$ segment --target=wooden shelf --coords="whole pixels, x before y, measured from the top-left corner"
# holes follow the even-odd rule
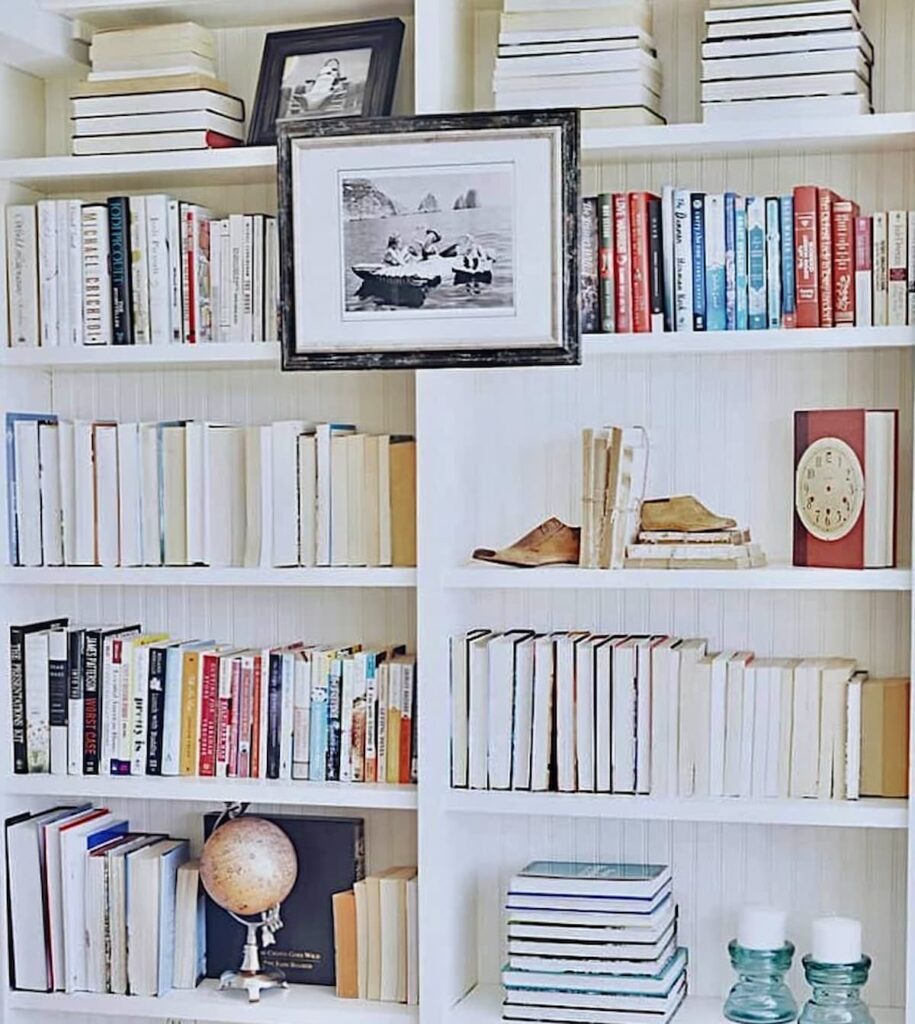
[[[346,588],[413,588],[416,582],[416,570],[408,568],[366,568],[334,567],[261,569],[253,568],[163,567],[104,568],[100,567],[5,567],[0,568],[0,583],[7,585],[40,586],[147,586]]]
[[[556,817],[756,824],[866,828],[906,829],[909,808],[906,800],[866,799],[855,801],[787,799],[687,798],[671,798],[581,793],[452,790],[446,797],[446,809],[457,813],[552,816]]]
[[[0,367],[75,372],[88,372],[100,370],[176,370],[245,368],[280,368],[280,343],[214,344],[201,345],[143,346],[89,346],[77,347],[0,349]]]
[[[444,574],[444,587],[453,589],[560,590],[572,589],[595,590],[770,590],[831,591],[910,591],[912,582],[911,570],[906,569],[843,570],[776,566],[739,570],[684,569],[680,570],[644,569],[602,570],[584,569],[573,566],[550,566],[537,569],[524,569],[480,564],[451,569]]]
[[[417,803],[417,791],[414,785],[360,784],[321,782],[182,777],[159,777],[61,776],[45,774],[7,776],[2,784],[5,792],[21,796],[85,797],[96,799],[121,799],[164,800],[172,802],[213,802],[234,801],[300,807],[354,808],[415,811]]]
[[[215,981],[207,981],[194,990],[174,990],[162,998],[122,996],[83,993],[71,994],[50,994],[12,991],[7,994],[7,1008],[41,1013],[83,1014],[92,1019],[106,1017],[159,1019],[179,1019],[230,1024],[321,1024],[351,1021],[355,1024],[404,1024],[417,1018],[417,1008],[394,1004],[338,999],[331,987],[295,985],[286,990],[265,993],[260,1004],[249,1004],[243,994],[238,992],[218,992]]]

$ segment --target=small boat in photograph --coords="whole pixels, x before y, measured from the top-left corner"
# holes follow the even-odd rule
[[[423,305],[428,290],[442,283],[440,275],[427,269],[424,262],[405,265],[395,266],[384,264],[358,264],[352,267],[353,272],[362,282],[359,293],[364,297],[372,296],[387,304],[417,308]]]

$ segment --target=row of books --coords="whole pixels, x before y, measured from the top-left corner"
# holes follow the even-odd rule
[[[857,0],[756,0],[752,3],[735,3],[730,0],[713,0],[705,14],[707,37],[702,47],[702,118],[707,122],[733,122],[750,118],[851,116],[872,113],[872,69],[875,51],[861,27]]]
[[[276,218],[262,214],[235,214],[221,218],[204,207],[162,194],[110,197],[106,202],[86,203],[78,199],[38,201],[37,205],[7,206],[7,270],[10,346],[153,345],[276,341],[279,336],[279,252]]]
[[[10,563],[16,565],[182,566],[187,565],[269,567],[328,565],[401,566],[416,565],[415,442],[411,437],[357,434],[353,425],[311,424],[298,420],[246,427],[183,420],[154,423],[67,421],[50,414],[8,413],[6,419],[7,487]]]
[[[647,0],[626,0],[601,7],[575,0],[557,10],[540,0],[534,4],[507,0],[500,22],[499,45],[493,79],[496,110],[564,106],[581,108],[584,127],[664,123],[660,110],[662,74],[652,35],[651,11]]]
[[[915,323],[915,212],[897,210],[861,216],[859,206],[827,188],[799,186],[789,195],[774,197],[743,197],[731,192],[708,194],[667,186],[661,196],[646,192],[603,194],[582,201],[582,329],[585,333],[752,330],[846,326],[903,326]]]
[[[583,630],[542,634],[520,628],[504,632],[478,629],[450,638],[452,786],[485,789],[641,794],[654,796],[801,797],[852,799],[864,796],[895,796],[906,787],[907,729],[895,736],[883,735],[884,711],[903,711],[909,694],[908,680],[871,679],[848,658],[814,659],[758,658],[749,652],[712,652],[706,640],[655,635],[602,635]]]
[[[6,820],[6,860],[9,882],[8,914],[13,988],[36,991],[94,992],[141,996],[164,995],[173,988],[194,988],[205,970],[205,943],[203,937],[203,905],[197,863],[190,860],[189,839],[131,830],[129,821],[106,809],[89,806],[57,807],[35,814],[21,814]]]
[[[418,927],[418,878],[415,866],[390,869],[356,882],[352,890],[333,894],[336,993],[338,997],[417,1005],[419,992]]]
[[[244,139],[244,103],[230,94],[227,86],[216,79],[216,44],[212,31],[191,22],[107,30],[95,33],[90,48],[91,69],[86,82],[77,84],[71,101],[74,155],[156,152],[171,149],[215,148],[241,144]]]
[[[14,773],[82,776],[185,776],[380,783],[416,782],[416,661],[403,646],[364,648],[359,644],[327,645],[296,642],[262,648],[170,637],[167,632],[144,632],[139,624],[74,627],[65,616],[10,627],[10,680]]]
[[[510,880],[506,901],[509,958],[501,976],[505,990],[502,1019],[512,1021],[551,1021],[573,1024],[639,1019],[655,1024],[665,1024],[674,1016],[687,993],[687,950],[678,944],[677,909],[672,890],[672,876],[669,866],[650,864],[600,864],[535,861]]]

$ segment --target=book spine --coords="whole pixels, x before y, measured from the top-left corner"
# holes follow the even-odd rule
[[[915,326],[915,211],[908,213],[908,264],[907,281],[908,293],[907,310],[908,322],[909,326]]]
[[[860,216],[855,219],[855,326],[873,326],[873,263],[872,217]]]
[[[810,186],[801,186],[794,189],[795,250],[797,322],[799,328],[820,327],[819,271],[818,260],[819,249],[818,236],[818,209],[817,188]]]
[[[793,195],[779,197],[780,216],[781,256],[781,279],[782,327],[789,329],[795,328],[797,324],[796,277],[795,262],[794,213],[794,200]]]
[[[581,281],[580,296],[581,330],[583,334],[597,333],[600,329],[599,290],[599,265],[598,214],[596,197],[584,197],[582,201],[581,226]]]
[[[908,248],[907,230],[908,224],[908,214],[903,211],[891,211],[888,215],[888,266],[887,270],[888,286],[888,317],[887,321],[889,326],[905,326],[907,322],[908,290],[907,280]]]
[[[82,630],[72,630],[68,636],[68,775],[81,775],[83,771],[83,724],[84,636]]]
[[[167,205],[168,210],[166,235],[169,301],[170,343],[181,343],[183,339],[183,319],[182,259],[180,201],[169,198]]]
[[[651,316],[649,247],[648,228],[648,193],[636,192],[629,195],[630,256],[631,274],[632,330],[637,333],[649,333],[651,329]]]
[[[244,215],[230,215],[229,220],[230,248],[229,253],[230,295],[230,310],[229,314],[230,328],[229,340],[236,343],[249,340],[243,337],[242,286],[242,276],[244,245]]]
[[[331,664],[328,684],[326,778],[330,781],[339,781],[342,747],[341,738],[342,716],[342,661],[338,658],[334,658]]]
[[[250,777],[251,736],[252,728],[253,661],[248,659],[242,659],[239,692],[237,761],[236,775],[240,778]]]
[[[35,206],[20,205],[7,207],[7,245],[9,304],[9,343],[11,347],[37,347],[40,343],[39,268],[37,214]]]
[[[733,193],[729,192],[724,194],[725,260],[725,330],[732,331],[737,329],[737,286],[736,237],[737,228],[736,205],[737,196]]]
[[[112,320],[113,342],[116,346],[134,344],[132,311],[133,305],[131,292],[132,274],[130,256],[129,203],[127,197],[113,197],[108,199],[109,241],[112,299]]]
[[[413,743],[413,713],[415,693],[415,683],[414,666],[404,662],[401,697],[400,740],[399,750],[398,783],[405,784],[411,782]]]
[[[239,776],[239,743],[241,727],[242,703],[242,661],[240,657],[232,658],[227,744],[227,776],[233,778]]]
[[[632,304],[632,285],[629,213],[629,205],[627,193],[615,193],[612,197],[613,204],[614,278],[614,306],[615,312],[614,327],[615,333],[630,333],[633,329]]]
[[[162,772],[162,752],[164,723],[167,650],[160,647],[152,647],[149,652],[148,691],[148,716],[146,774],[152,776],[160,776]]]
[[[873,215],[872,227],[873,245],[873,326],[888,326],[888,221],[886,212],[878,212]]]
[[[82,204],[81,200],[68,200],[66,208],[67,212],[67,243],[68,274],[69,334],[68,343],[75,346],[81,346],[84,342],[84,292],[83,269]]]
[[[770,197],[766,202],[766,281],[767,303],[767,328],[776,330],[782,326],[781,281],[782,277],[781,266],[780,209],[779,199]]]
[[[202,777],[214,777],[216,757],[216,720],[219,682],[220,662],[218,655],[205,653],[202,657],[202,669],[200,679],[200,692],[198,700],[199,714],[198,765],[198,775]]]
[[[263,778],[265,773],[265,766],[263,762],[261,742],[262,722],[267,712],[265,692],[262,656],[254,656],[253,663],[251,694],[251,727],[249,777],[254,778]]]
[[[10,628],[10,647],[9,651],[13,760],[14,774],[28,774],[26,731],[24,647],[24,635],[21,630]]]
[[[128,706],[124,728],[132,733],[132,742],[130,748],[130,761],[129,772],[133,775],[142,775],[146,773],[149,749],[149,696],[149,648],[145,644],[134,648],[132,659],[132,671],[128,669],[128,686],[125,690],[125,700]]]
[[[856,247],[855,232],[856,215],[857,211],[853,204],[845,201],[834,204],[833,217],[833,281],[834,293],[833,297],[834,321],[837,326],[854,325],[856,321],[855,301],[856,297],[855,274]]]
[[[215,765],[215,776],[224,778],[228,776],[229,753],[229,738],[231,727],[232,684],[235,659],[231,657],[220,658],[218,681],[218,690],[216,710]]]
[[[282,656],[274,653],[269,656],[267,711],[268,718],[267,729],[267,744],[266,777],[270,779],[280,779],[280,758],[281,738],[280,733],[282,694]]]
[[[196,237],[194,208],[191,204],[180,203],[181,242],[182,308],[182,332],[183,342],[187,344],[196,344],[196,325],[195,286],[194,282],[196,269],[195,243]]]
[[[746,201],[744,197],[738,196],[735,201],[735,252],[736,274],[736,330],[747,330],[749,326],[748,291],[748,241],[746,207]]]
[[[48,671],[48,718],[50,729],[50,771],[54,774],[68,775],[68,761],[66,747],[68,728],[69,706],[69,674],[67,636],[66,631],[61,631],[62,635],[56,632],[51,635],[49,646]],[[58,644],[62,644],[62,650],[56,650]]]
[[[101,672],[100,673],[101,635],[94,631],[88,631],[85,635],[84,660],[85,667],[83,709],[84,715],[83,754],[83,774],[93,776],[99,775],[99,733],[102,696],[99,685]]]
[[[664,301],[664,331],[671,332],[675,330],[674,242],[674,220],[675,190],[674,186],[665,186],[662,191],[661,208],[661,228],[662,266]]]
[[[666,290],[662,200],[652,195],[648,201],[648,244],[649,290],[651,318],[651,332],[660,333],[665,331],[666,317],[665,302]]]
[[[128,201],[129,211],[129,230],[131,261],[131,283],[133,306],[134,344],[151,344],[146,217],[146,196],[131,196]]]
[[[720,194],[709,194],[705,198],[706,280],[706,330],[722,331],[726,329],[726,253],[724,196]]]
[[[328,687],[329,681],[325,668],[326,659],[319,656],[314,662],[312,668],[310,726],[309,753],[309,777],[311,781],[326,781],[328,740]]]
[[[836,196],[830,189],[819,189],[817,200],[818,234],[819,309],[819,327],[833,327],[835,324],[833,302],[833,275],[832,254],[833,250],[832,227],[832,210]]]
[[[373,657],[366,660],[366,707],[364,776],[366,784],[377,782],[377,665]]]
[[[214,235],[211,227],[211,244],[214,252],[219,252],[218,274],[214,260],[211,267],[214,284],[213,288],[214,300],[214,329],[218,323],[219,340],[225,342],[233,341],[232,312],[233,301],[232,290],[232,274],[230,218],[224,218],[218,222],[218,236]],[[218,281],[219,294],[217,303],[215,281]],[[264,340],[277,340],[273,337]]]
[[[197,231],[196,248],[197,267],[194,281],[195,285],[195,295],[197,334],[196,339],[198,343],[209,343],[213,341],[213,312],[211,298],[211,279],[210,275],[211,243],[210,220],[207,214],[200,212],[197,217],[196,227]]]
[[[59,345],[59,332],[57,298],[58,252],[57,225],[56,209],[54,200],[40,200],[37,205],[37,215],[39,275],[40,329],[41,347],[53,347]]]
[[[254,215],[243,215],[243,240],[241,254],[242,259],[241,268],[241,306],[242,342],[255,342],[253,317],[254,303],[253,291],[254,287]]]
[[[767,322],[766,269],[766,217],[765,200],[760,197],[747,197],[748,272],[748,325],[750,330],[761,330],[766,328]]]
[[[110,264],[108,208],[105,204],[92,204],[81,207],[81,228],[83,268],[83,340],[86,345],[111,345],[113,340],[111,275]]]
[[[692,253],[691,230],[691,194],[684,190],[676,190],[674,197],[673,230],[675,327],[676,331],[687,332],[693,330],[692,295]]]
[[[167,196],[161,195],[146,196],[146,219],[150,342],[156,345],[166,345],[171,343],[171,284],[168,245],[168,231],[169,201]]]
[[[705,216],[705,195],[700,193],[692,193],[690,203],[691,214],[692,296],[693,331],[705,331],[707,327],[706,313],[707,307]]]
[[[57,257],[57,267],[56,288],[58,344],[62,346],[72,344],[70,323],[71,310],[70,293],[70,256],[69,205],[67,200],[56,200],[55,205]]]

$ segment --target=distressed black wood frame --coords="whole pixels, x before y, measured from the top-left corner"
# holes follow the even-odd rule
[[[570,109],[431,115],[411,117],[282,122],[278,132],[278,206],[281,288],[282,368],[288,370],[426,368],[544,365],[574,365],[580,363],[579,268],[580,136],[578,110]],[[561,276],[560,345],[545,347],[524,347],[432,349],[415,348],[395,351],[302,352],[296,349],[293,190],[291,151],[293,139],[339,137],[343,145],[348,137],[377,134],[410,136],[413,132],[468,133],[476,130],[560,128],[561,194],[553,198],[561,204],[561,241],[543,241],[553,246],[551,257],[554,273]]]
[[[253,113],[249,124],[248,145],[274,145],[277,139],[276,122],[283,71],[287,57],[330,51],[371,48],[372,52],[366,83],[362,117],[388,116],[391,112],[404,32],[404,24],[398,17],[340,25],[333,25],[271,33],[266,35]]]

